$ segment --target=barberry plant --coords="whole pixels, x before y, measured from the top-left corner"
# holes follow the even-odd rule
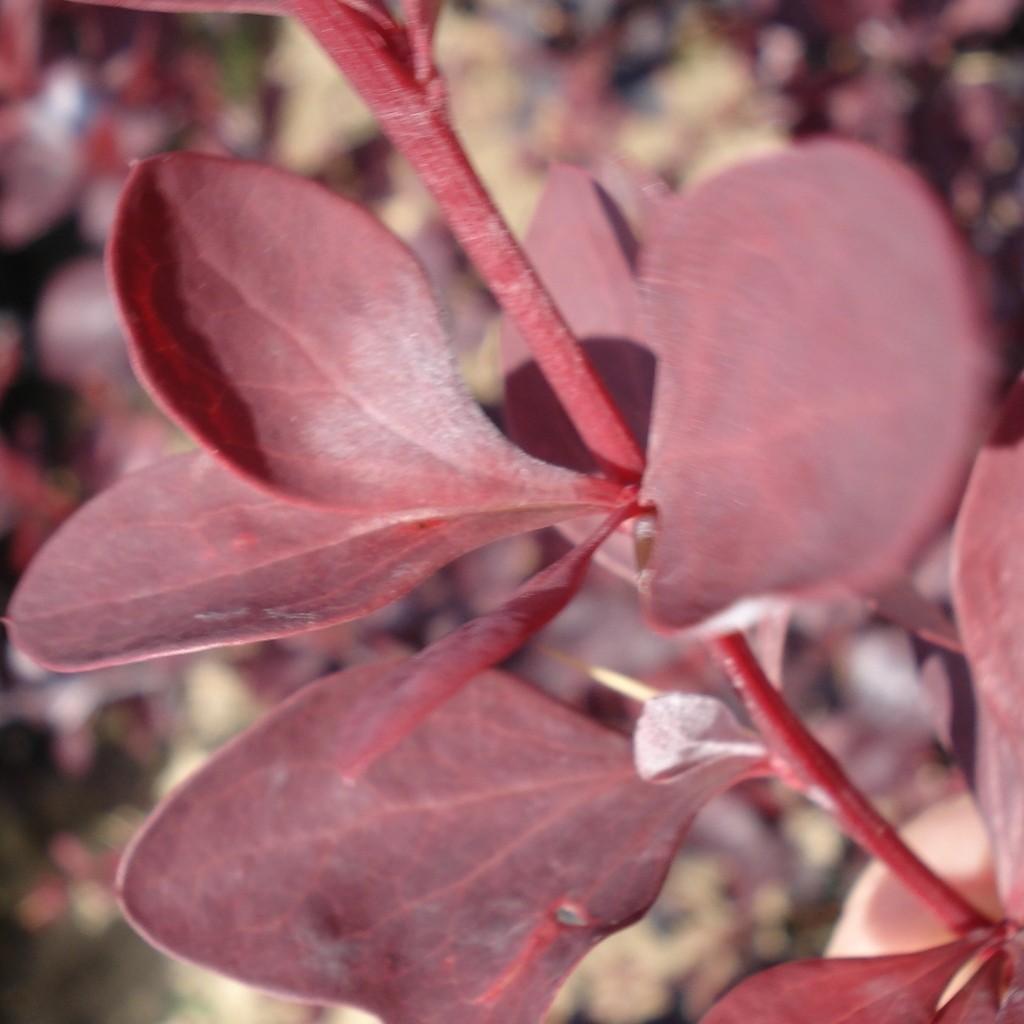
[[[1017,527],[1024,392],[1016,390],[975,465],[956,530],[955,611],[974,679],[979,739],[972,779],[992,833],[1005,920],[991,921],[917,859],[795,715],[740,631],[769,607],[893,589],[946,520],[985,423],[994,376],[982,319],[957,242],[926,187],[902,165],[853,143],[820,138],[736,166],[677,196],[636,183],[631,224],[603,184],[580,169],[555,168],[525,244],[513,239],[469,164],[450,123],[432,44],[440,3],[327,0],[135,1],[148,10],[245,10],[295,15],[314,32],[429,188],[452,231],[504,310],[505,434],[500,433],[461,384],[427,275],[406,247],[362,208],[274,167],[193,154],[164,154],[135,166],[122,196],[109,251],[110,274],[137,372],[156,401],[199,445],[118,482],[75,515],[34,560],[7,612],[15,643],[46,666],[76,669],[297,633],[355,618],[392,601],[460,554],[520,532],[557,525],[576,545],[490,611],[409,658],[348,669],[305,688],[228,746],[158,809],[126,854],[118,883],[126,915],[158,947],[292,999],[361,1005],[393,1024],[539,1022],[569,968],[592,946],[648,909],[693,816],[714,794],[753,776],[775,776],[826,807],[846,832],[889,866],[955,936],[949,944],[903,956],[788,964],[745,981],[708,1013],[708,1023],[1018,1021],[1024,989],[1018,926],[1024,896],[1021,692],[1024,553]],[[494,668],[567,607],[597,554],[631,577],[651,629],[711,647],[747,713],[744,725],[722,699],[675,690],[647,700],[631,739]],[[899,607],[909,627],[961,643],[933,608],[903,585]],[[948,984],[968,962],[977,969],[954,996]]]

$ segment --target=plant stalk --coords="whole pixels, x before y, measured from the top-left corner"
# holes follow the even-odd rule
[[[994,923],[983,915],[917,857],[902,840],[893,826],[886,821],[849,779],[837,761],[809,732],[788,706],[765,674],[742,633],[735,632],[712,639],[711,643],[734,688],[742,700],[752,721],[771,752],[808,790],[826,797],[829,807],[843,831],[887,866],[954,934],[965,935],[979,927],[991,927]]]
[[[644,456],[605,387],[524,252],[511,233],[469,161],[450,124],[442,118],[430,135],[429,146],[437,150],[419,163],[416,152],[406,154],[433,195],[453,233],[508,316],[516,326],[575,427],[608,475],[622,484],[637,483],[644,469]]]

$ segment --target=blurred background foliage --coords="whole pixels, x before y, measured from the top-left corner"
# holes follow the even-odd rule
[[[104,276],[101,255],[119,189],[131,161],[177,147],[270,161],[315,178],[370,207],[413,246],[445,298],[461,366],[482,403],[498,400],[496,309],[410,171],[303,29],[288,21],[251,17],[146,15],[55,0],[0,0],[0,586],[6,595],[39,545],[78,505],[122,474],[185,444],[134,382]],[[824,130],[863,140],[910,162],[930,180],[964,237],[1011,374],[1020,368],[1024,298],[1024,14],[1005,0],[463,0],[446,4],[438,38],[439,61],[450,83],[453,115],[472,159],[516,230],[524,231],[551,161],[579,163],[612,174],[631,164],[682,188],[735,158]],[[402,601],[351,626],[252,647],[68,676],[46,672],[5,647],[0,684],[0,1020],[8,1024],[198,1024],[212,1022],[356,1024],[365,1014],[281,1004],[198,970],[169,963],[121,923],[110,892],[117,855],[158,795],[272,703],[320,675],[400,647],[424,644],[491,604],[561,543],[554,535],[510,540],[465,557]],[[705,811],[650,918],[598,948],[569,983],[551,1017],[566,1024],[675,1024],[696,1019],[722,987],[744,971],[820,949],[856,859],[817,811],[761,783],[732,792]],[[870,793],[898,820],[960,786],[938,754],[918,702],[916,653],[904,636],[852,605],[802,617],[791,632],[786,681],[795,702]],[[718,678],[698,650],[650,637],[621,581],[595,572],[592,584],[542,639],[549,646],[661,685],[716,688]],[[588,710],[614,717],[617,701],[572,667],[531,648],[512,667]],[[941,547],[921,572],[920,585],[939,600],[946,595]]]

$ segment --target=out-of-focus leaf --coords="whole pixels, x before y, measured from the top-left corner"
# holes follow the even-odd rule
[[[866,595],[866,599],[878,614],[914,633],[919,637],[955,653],[962,652],[962,647],[956,627],[941,608],[920,593],[909,578],[902,577],[879,589]]]
[[[644,248],[641,276],[648,308],[648,338],[659,360],[644,498],[658,509],[658,526],[646,589],[653,623],[674,628],[694,625],[742,598],[775,592],[820,593],[836,586],[873,587],[896,575],[940,521],[966,462],[987,373],[969,278],[951,231],[923,185],[903,167],[851,142],[819,141],[739,165],[661,207]]]
[[[924,660],[920,672],[920,688],[936,737],[955,758],[958,766],[971,788],[975,789],[978,740],[976,698],[970,668],[965,658],[948,650],[934,652]]]
[[[403,10],[407,28],[417,27],[428,35],[432,35],[438,17],[443,4],[443,0],[401,0],[401,6]]]
[[[654,358],[641,341],[640,308],[633,263],[636,245],[626,221],[602,187],[579,168],[559,164],[551,170],[523,245],[574,334],[582,341],[587,354],[641,445],[646,440],[654,375]],[[510,436],[536,457],[584,472],[593,470],[596,465],[514,326],[506,319],[501,330],[506,395],[505,420]]]
[[[169,459],[119,481],[67,522],[29,567],[7,612],[16,644],[38,662],[65,669],[112,664],[151,656],[296,633],[359,616],[400,596],[457,555],[502,536],[549,525],[570,512],[544,506],[484,514],[409,518],[350,516],[287,505],[253,489],[205,455],[191,454]]]
[[[122,334],[113,301],[109,292],[102,262],[99,257],[86,257],[64,265],[50,278],[41,297],[35,326],[41,367],[49,377],[82,387],[104,383],[112,388],[127,383],[136,386],[130,372]]]
[[[214,758],[154,815],[127,855],[120,882],[123,904],[136,926],[162,949],[278,994],[323,1003],[354,1003],[379,1014],[390,1024],[538,1024],[566,972],[599,939],[631,922],[651,904],[684,829],[699,806],[735,779],[733,768],[712,764],[685,789],[647,785],[635,776],[627,741],[507,676],[489,672],[435,713],[412,735],[378,760],[353,784],[345,784],[335,767],[353,701],[391,668],[375,665],[330,677],[306,688]]]
[[[685,781],[693,770],[707,760],[729,759],[749,770],[766,760],[767,751],[754,733],[742,727],[728,707],[718,699],[703,694],[672,692],[647,700],[637,723],[634,736],[634,758],[639,776],[652,782],[680,778]]]
[[[1010,963],[1009,979],[1004,974],[1000,980],[1005,984],[1005,989],[1002,993],[1002,1002],[996,1020],[996,1024],[1022,1024],[1024,1020],[1024,948],[1018,933],[1005,947],[1006,958]]]
[[[935,1018],[935,1024],[992,1024],[997,1021],[997,1014],[999,1010],[1002,975],[1005,959],[1000,953],[986,961],[958,992],[945,1004]]]
[[[998,425],[975,463],[954,534],[953,598],[967,656],[973,673],[977,724],[975,776],[978,797],[991,830],[1000,889],[1009,916],[1018,917],[1024,910],[1024,796],[1020,781],[1024,774],[1024,631],[1024,425],[1024,384],[1021,380],[1011,392]]]
[[[82,172],[82,158],[77,141],[58,126],[40,124],[41,114],[26,102],[15,116],[23,119],[22,130],[0,146],[0,245],[12,249],[24,246],[51,227],[72,208],[80,187]]]
[[[610,485],[542,464],[510,445],[486,418],[459,380],[426,276],[408,249],[361,208],[308,181],[270,167],[190,154],[176,154],[146,161],[134,168],[119,209],[111,250],[112,276],[139,372],[163,407],[201,442],[256,483],[296,501],[348,511],[428,514],[497,510],[527,504],[601,501],[615,491]]]
[[[27,95],[35,84],[40,46],[42,5],[36,0],[6,0],[0,10],[0,97],[9,100],[15,97]]]
[[[961,939],[950,944],[910,954],[848,959],[817,959],[782,965],[752,976],[726,995],[703,1019],[700,1024],[931,1024],[940,997],[954,974],[984,941],[980,939]]]
[[[975,34],[985,34],[996,35],[1008,29],[1013,20],[1020,12],[1019,3],[1015,0],[951,0],[944,7],[937,19],[940,25],[950,39],[956,39],[963,36]]]
[[[80,2],[100,4],[109,6],[160,12],[179,13],[196,13],[217,11],[227,13],[243,13],[273,15],[287,15],[289,11],[288,0],[76,0]]]

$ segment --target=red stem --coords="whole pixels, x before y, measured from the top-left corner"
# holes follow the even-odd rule
[[[805,728],[767,677],[741,632],[714,638],[712,644],[754,724],[774,756],[791,771],[807,790],[826,796],[831,810],[844,832],[879,859],[956,934],[965,935],[978,927],[990,927],[994,924],[940,878],[909,849],[892,826],[882,817],[848,778],[838,763]]]
[[[451,229],[520,333],[578,432],[610,477],[625,484],[638,482],[644,468],[644,456],[607,391],[519,244],[515,240],[469,162],[448,121],[439,119],[422,154],[406,153],[437,201]]]
[[[621,483],[637,483],[645,466],[643,454],[607,391],[472,168],[449,122],[440,79],[425,88],[422,67],[419,76],[409,67],[410,55],[395,50],[395,37],[387,35],[377,22],[339,0],[288,0],[292,12],[304,22],[356,88],[396,147],[405,155],[433,195],[453,233],[517,328],[585,443],[611,478]]]

